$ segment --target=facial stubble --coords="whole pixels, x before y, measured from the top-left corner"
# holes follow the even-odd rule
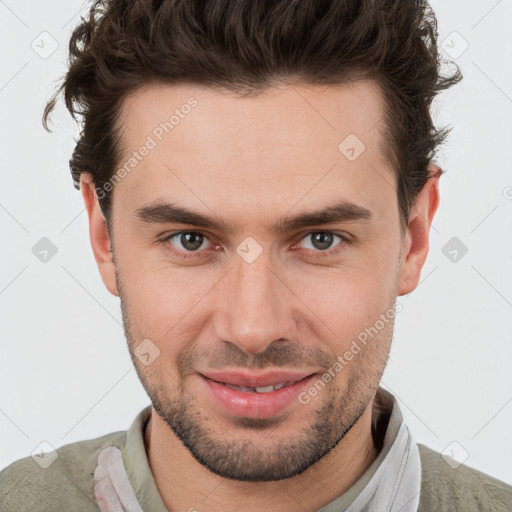
[[[334,378],[318,397],[319,408],[309,408],[312,418],[308,426],[298,429],[291,439],[279,435],[280,424],[286,423],[288,415],[279,420],[269,419],[233,418],[233,428],[238,434],[243,431],[243,439],[223,439],[221,434],[215,434],[215,426],[222,433],[226,429],[201,405],[200,401],[185,389],[185,383],[196,358],[194,353],[186,351],[178,357],[176,378],[165,366],[165,357],[160,357],[147,367],[133,354],[136,345],[146,338],[137,324],[117,264],[116,278],[121,304],[123,324],[131,358],[142,384],[152,403],[154,409],[199,463],[214,473],[225,478],[248,482],[278,481],[301,474],[325,456],[339,444],[358,421],[372,402],[388,359],[389,349],[383,351],[370,346],[365,347],[356,370],[349,375],[345,389],[341,391]],[[394,324],[390,324],[388,336],[390,345]],[[298,402],[294,407],[290,415],[299,407],[306,407]],[[295,351],[296,361],[305,357]]]

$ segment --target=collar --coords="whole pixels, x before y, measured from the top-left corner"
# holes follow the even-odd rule
[[[418,508],[421,484],[421,463],[418,447],[405,423],[396,398],[388,391],[379,387],[374,400],[372,423],[372,434],[376,445],[382,442],[382,447],[377,457],[353,486],[339,497],[317,511],[320,512],[416,512]]]

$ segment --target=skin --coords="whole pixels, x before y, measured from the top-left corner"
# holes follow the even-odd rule
[[[125,330],[134,365],[154,407],[145,435],[146,448],[157,487],[168,510],[239,511],[242,496],[245,510],[316,511],[342,494],[362,475],[378,454],[371,433],[372,403],[390,351],[394,322],[390,322],[308,404],[296,403],[269,420],[241,420],[224,412],[208,396],[196,372],[214,368],[277,368],[294,370],[313,367],[323,374],[349,347],[352,341],[394,305],[397,297],[415,290],[428,252],[428,233],[439,202],[439,167],[428,167],[432,176],[418,196],[403,237],[400,231],[395,174],[382,154],[383,101],[377,84],[367,80],[340,86],[289,85],[271,89],[258,96],[242,98],[228,92],[203,87],[148,84],[123,102],[125,158],[140,147],[155,128],[192,95],[199,103],[113,190],[112,242],[89,175],[82,175],[81,188],[89,218],[91,245],[106,289],[121,299]],[[371,218],[313,226],[283,234],[271,234],[266,226],[285,215],[319,209],[342,198],[371,210]],[[165,200],[221,219],[234,229],[232,233],[179,224],[150,224],[136,220],[135,209],[156,200]],[[337,148],[348,134],[356,134],[367,148],[354,162],[349,161]],[[262,247],[262,253],[250,264],[238,255],[235,248],[249,235]],[[136,345],[148,338],[161,353],[148,367],[133,355]],[[167,235],[186,230],[206,235],[196,253],[178,237],[161,242]],[[350,244],[335,236],[324,251],[311,234],[327,231],[349,235]]]

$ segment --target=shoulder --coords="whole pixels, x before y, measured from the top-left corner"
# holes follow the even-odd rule
[[[31,456],[25,457],[14,462],[0,472],[0,511],[5,512],[12,512],[22,510],[55,512],[73,510],[78,510],[86,512],[99,510],[94,493],[93,475],[97,464],[97,458],[100,451],[107,446],[125,447],[126,431],[118,431],[93,439],[68,444],[56,449],[56,451],[42,456],[40,464]]]
[[[446,510],[457,512],[481,512],[485,511],[502,512],[510,512],[512,508],[512,486],[468,466],[462,465],[453,468],[442,458],[441,454],[421,444],[418,444],[421,459],[422,471],[422,482],[418,512],[426,512]]]

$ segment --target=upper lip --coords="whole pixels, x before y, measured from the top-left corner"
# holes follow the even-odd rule
[[[301,380],[318,372],[314,370],[310,371],[293,371],[277,370],[273,369],[258,373],[250,373],[241,370],[221,371],[214,371],[200,372],[200,374],[207,378],[221,383],[239,386],[256,388],[257,387],[264,387],[277,384]]]

